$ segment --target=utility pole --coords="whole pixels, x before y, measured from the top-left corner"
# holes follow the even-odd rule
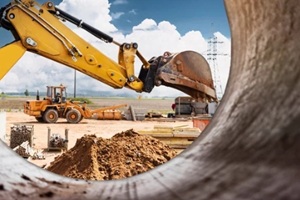
[[[220,41],[219,41],[217,37],[215,36],[211,38],[210,38],[208,42],[207,59],[210,66],[212,70],[213,74],[214,85],[215,87],[217,98],[220,100],[222,98],[224,90],[223,92],[223,90],[220,77],[219,69],[217,60],[218,58],[218,56],[225,56],[228,54],[220,53],[218,50],[218,44],[224,43]]]
[[[74,98],[76,98],[76,71],[74,68]]]

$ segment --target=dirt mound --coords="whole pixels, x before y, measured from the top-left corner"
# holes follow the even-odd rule
[[[79,139],[77,141],[74,147],[56,158],[50,165],[47,170],[64,176],[87,180],[109,180],[126,178],[149,170],[168,161],[176,155],[176,151],[155,138],[149,136],[141,135],[131,130],[126,131],[115,135],[110,139],[105,139],[97,137],[94,135],[86,135]]]

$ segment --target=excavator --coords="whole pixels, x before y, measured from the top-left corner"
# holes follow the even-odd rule
[[[116,41],[110,36],[55,6],[51,1],[41,4],[33,0],[12,0],[10,3],[0,9],[0,26],[10,31],[16,40],[0,48],[0,80],[4,77],[23,55],[27,51],[34,53],[65,65],[91,77],[116,89],[125,87],[140,93],[145,92],[150,93],[154,87],[162,85],[180,90],[198,101],[207,102],[217,101],[217,99],[210,68],[205,58],[196,52],[187,50],[182,52],[176,53],[165,52],[163,55],[155,56],[148,60],[144,58],[138,49],[138,44],[134,42],[128,43],[120,43]],[[64,22],[69,22],[83,29],[104,42],[117,45],[119,49],[117,62],[111,59],[71,30]],[[138,77],[134,71],[134,65],[137,56],[142,63]]]

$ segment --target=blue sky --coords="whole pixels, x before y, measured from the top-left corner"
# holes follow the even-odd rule
[[[157,21],[168,21],[175,25],[178,31],[182,34],[192,30],[200,30],[205,38],[205,36],[211,37],[212,32],[219,31],[228,38],[229,36],[229,30],[223,0],[185,0],[187,1],[179,0],[152,0],[151,3],[145,3],[145,1],[135,0],[118,0],[116,1],[111,1],[112,4],[111,9],[111,13],[125,13],[120,18],[114,20],[114,24],[121,30],[130,31],[130,27],[141,22],[144,18],[151,18]]]
[[[139,45],[139,50],[146,59],[161,55],[166,51],[174,53],[189,50],[195,51],[207,58],[210,47],[208,42],[210,38],[214,37],[219,39],[218,50],[220,54],[216,60],[217,64],[211,63],[212,73],[218,68],[221,80],[222,87],[225,88],[229,71],[231,43],[229,27],[224,6],[223,0],[172,0],[174,1],[159,0],[143,1],[133,0],[53,0],[54,4],[59,5],[59,8],[110,35],[118,42],[137,42]],[[55,85],[63,83],[65,85],[74,81],[74,70],[58,63],[52,61],[40,56],[27,52],[4,77],[0,82],[0,92],[19,92],[29,88],[32,92],[38,90],[43,91],[46,85]],[[78,73],[77,78],[77,91],[85,92],[87,88],[95,92],[112,91],[116,94],[120,94],[129,92],[133,95],[137,95],[136,92],[125,88],[121,90],[116,90],[82,73]],[[118,51],[118,46],[104,43],[97,38],[83,30],[75,26],[69,26],[72,30],[99,50],[113,60],[117,61]],[[155,96],[174,95],[181,95],[178,91],[163,87],[156,87],[149,95]],[[0,47],[13,40],[11,33],[6,30],[0,28]],[[137,58],[135,61],[135,74],[138,75],[141,67],[141,63]],[[0,0],[0,7],[8,4],[11,0]],[[24,79],[24,74],[36,78],[30,79]],[[41,4],[47,2],[47,0],[36,0]],[[73,91],[72,85],[68,85],[69,91]]]
[[[194,30],[202,31],[201,32],[205,39],[211,37],[213,33],[218,31],[228,38],[230,38],[230,34],[229,27],[223,0],[171,0],[152,0],[147,3],[146,1],[136,0],[109,0],[110,5],[110,14],[114,19],[110,22],[115,25],[120,32],[121,30],[124,34],[131,33],[132,27],[137,25],[147,18],[153,19],[157,22],[164,21],[168,21],[176,26],[178,32],[182,35],[189,31]],[[0,28],[0,47],[12,40],[11,34],[7,31]],[[5,5],[11,1],[9,0],[1,0],[0,7]],[[57,5],[62,1],[60,0],[51,0]],[[48,1],[46,0],[36,0],[41,4]]]

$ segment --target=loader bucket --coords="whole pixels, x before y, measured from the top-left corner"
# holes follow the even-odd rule
[[[217,99],[213,81],[211,71],[209,65],[203,56],[196,52],[192,51],[185,51],[178,53],[172,54],[168,52],[165,52],[164,55],[156,58],[152,58],[149,62],[150,64],[150,68],[141,70],[139,77],[144,83],[144,91],[149,92],[153,89],[154,85],[157,86],[162,85],[174,88],[179,90],[189,95],[195,99],[204,101],[206,100],[210,102],[213,101],[217,101]]]

